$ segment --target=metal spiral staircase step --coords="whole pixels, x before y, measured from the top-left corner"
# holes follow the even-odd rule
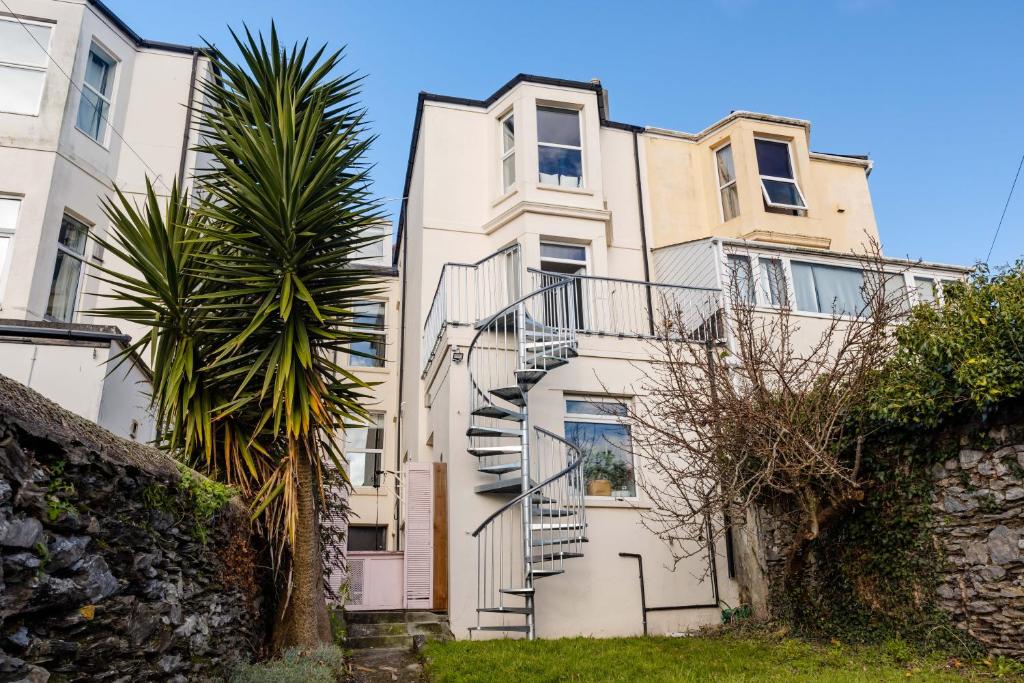
[[[589,542],[589,539],[585,537],[563,537],[543,539],[534,539],[531,546],[536,547],[555,546],[566,545],[576,543],[585,543]]]
[[[521,492],[521,479],[517,477],[513,478],[501,479],[476,486],[473,490],[479,494],[517,494]]]
[[[524,607],[490,607],[486,608],[478,608],[476,611],[486,613],[511,614],[530,614],[532,610]]]
[[[524,422],[527,416],[521,412],[516,411],[491,404],[474,409],[471,413],[472,415],[506,420],[516,422]]]
[[[531,559],[532,562],[543,562],[547,561],[569,559],[583,557],[583,553],[571,552],[556,552],[554,553],[546,553],[534,556]]]
[[[541,578],[549,576],[553,576],[558,575],[565,573],[565,570],[561,569],[555,570],[535,569],[531,569],[530,573],[532,577]]]
[[[569,362],[567,358],[558,357],[558,356],[538,354],[525,357],[525,364],[523,369],[532,370],[545,370],[549,371],[565,365]]]
[[[469,631],[483,631],[496,632],[505,631],[525,633],[529,633],[530,629],[528,626],[522,625],[502,625],[498,626],[479,626],[469,627]]]
[[[512,463],[506,463],[494,465],[479,466],[477,471],[491,474],[500,475],[511,472],[521,470],[521,463],[517,462]]]
[[[491,446],[476,446],[466,449],[470,454],[478,457],[482,457],[507,454],[512,454],[521,453],[523,449],[522,444],[507,444],[509,445]]]
[[[532,511],[534,515],[545,517],[565,517],[577,515],[579,511],[560,508],[548,508],[534,507]]]
[[[504,387],[489,390],[489,393],[517,406],[522,407],[526,405],[525,397],[522,390],[517,386],[512,387]]]
[[[541,369],[518,369],[515,372],[519,389],[524,393],[528,392],[536,384],[547,374],[547,370]]]
[[[562,523],[558,522],[552,523],[543,522],[539,523],[535,522],[530,525],[532,530],[537,531],[552,531],[556,530],[560,531],[583,530],[586,525],[579,523]]]
[[[535,593],[535,589],[531,587],[520,587],[518,588],[503,588],[498,591],[502,593],[510,595],[532,595]]]
[[[511,437],[520,438],[523,430],[519,429],[494,427],[471,425],[466,434],[471,437]]]

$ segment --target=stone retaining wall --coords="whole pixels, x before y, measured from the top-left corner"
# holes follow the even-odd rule
[[[184,484],[178,466],[162,452],[116,437],[0,374],[0,681],[170,681],[219,680],[238,662],[251,660],[264,642],[247,514],[239,504],[230,501],[206,519],[196,519],[193,493]],[[197,474],[185,472],[192,487],[204,484]]]

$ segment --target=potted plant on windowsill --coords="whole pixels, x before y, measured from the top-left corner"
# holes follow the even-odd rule
[[[610,497],[613,491],[622,489],[627,486],[629,476],[628,467],[609,450],[588,455],[584,465],[587,495]]]

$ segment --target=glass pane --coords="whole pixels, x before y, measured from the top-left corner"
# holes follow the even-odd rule
[[[84,80],[96,90],[103,95],[109,97],[110,91],[110,77],[112,70],[112,65],[107,59],[99,54],[94,50],[90,50]]]
[[[380,526],[349,526],[346,544],[348,551],[362,552],[371,551],[380,551],[385,549],[385,533],[386,527]]]
[[[514,146],[514,116],[509,116],[502,121],[502,126],[503,152],[509,152]]]
[[[765,300],[770,306],[787,306],[787,292],[785,284],[785,277],[782,262],[778,259],[759,257],[759,264],[761,283]]]
[[[803,208],[804,204],[797,189],[796,184],[792,182],[761,179],[770,201],[773,204],[799,207]]]
[[[580,246],[545,243],[541,243],[541,257],[575,261],[586,264],[586,252],[585,247]]]
[[[354,342],[350,344],[350,350],[358,354],[366,354],[364,355],[357,355],[350,353],[349,358],[349,365],[357,367],[384,367],[385,361],[384,357],[385,353],[385,340],[382,338],[374,340],[369,340]]]
[[[579,147],[581,143],[579,119],[579,112],[571,110],[545,107],[537,107],[538,142],[543,142]]]
[[[923,303],[933,303],[936,299],[936,285],[934,279],[915,276],[914,278],[917,294],[917,301]]]
[[[17,221],[20,205],[20,199],[0,197],[0,231],[14,231],[17,225]]]
[[[0,65],[0,111],[11,113],[33,115],[37,114],[44,84],[45,72]]]
[[[515,154],[511,154],[502,160],[503,185],[503,189],[509,189],[515,182]]]
[[[78,112],[77,125],[80,130],[97,141],[101,141],[104,130],[104,122],[108,106],[106,102],[102,100],[93,92],[87,88],[83,88]]]
[[[345,450],[383,449],[383,413],[371,413],[369,426],[348,427],[345,432]]]
[[[793,178],[789,155],[789,148],[787,143],[757,139],[755,143],[756,153],[760,175],[782,178]]]
[[[59,251],[57,255],[48,303],[47,315],[64,322],[72,322],[76,302],[81,262],[63,251]]]
[[[0,278],[2,278],[6,271],[7,261],[7,257],[12,241],[11,237],[3,235],[0,235]],[[0,279],[0,295],[3,291],[4,281]]]
[[[566,399],[566,413],[571,414],[598,415],[617,416],[625,416],[627,413],[627,408],[624,403],[612,401],[602,401],[579,399]]]
[[[728,255],[727,260],[731,285],[733,294],[738,297],[738,302],[748,305],[754,304],[754,285],[750,257],[742,255]]]
[[[901,274],[886,274],[886,278],[884,284],[885,299],[901,311],[905,311],[909,310],[909,298],[904,276]]]
[[[379,481],[377,471],[380,470],[380,453],[351,452],[345,454],[349,464],[349,475],[351,482],[354,486],[373,486]]]
[[[735,180],[735,175],[731,145],[727,145],[717,151],[716,156],[720,187]]]
[[[572,422],[565,422],[566,439],[580,449],[585,459],[583,465],[586,482],[586,495],[599,496],[631,497],[636,495],[629,427],[619,424]]]
[[[863,298],[863,273],[857,269],[793,262],[792,267],[798,310],[827,313],[834,312],[845,315],[859,315],[865,304]]]
[[[538,147],[539,163],[539,179],[542,183],[568,187],[579,188],[583,186],[582,169],[582,158],[581,151],[561,148],[547,147],[542,145]]]
[[[723,220],[727,221],[738,216],[740,212],[738,198],[738,190],[735,182],[727,187],[722,188],[721,192],[723,211]]]
[[[64,216],[61,225],[59,233],[58,242],[70,250],[79,255],[84,255],[88,229],[84,224],[68,216]]]
[[[381,262],[384,255],[384,240],[383,236],[378,239],[363,243],[355,252],[352,258],[356,261],[366,261]],[[381,231],[375,227],[364,232],[367,238],[381,235]]]
[[[16,20],[0,19],[0,61],[17,64],[45,67],[48,63],[48,59],[45,49],[49,46],[50,27],[18,22]]]
[[[384,303],[365,303],[353,306],[353,324],[361,330],[366,329],[373,329],[384,330]]]

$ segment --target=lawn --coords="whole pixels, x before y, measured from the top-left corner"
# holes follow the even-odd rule
[[[845,683],[850,682],[901,681],[956,682],[991,680],[1023,680],[1020,666],[1005,660],[989,661],[962,668],[956,660],[914,655],[910,648],[898,642],[879,647],[856,647],[841,645],[815,645],[789,638],[772,639],[757,637],[720,636],[714,637],[589,639],[585,638],[534,641],[500,640],[428,644],[425,653],[431,683],[586,681],[615,682],[804,681]]]

